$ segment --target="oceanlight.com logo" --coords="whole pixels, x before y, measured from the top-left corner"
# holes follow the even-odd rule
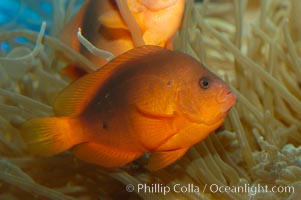
[[[171,192],[176,193],[213,193],[230,193],[247,194],[251,196],[255,195],[259,193],[282,193],[291,194],[295,192],[295,188],[292,186],[272,186],[257,184],[254,185],[246,184],[238,186],[229,186],[214,184],[206,184],[201,187],[193,184],[181,185],[183,184],[166,185],[157,183],[159,184],[139,184],[135,185],[131,184],[126,185],[126,191],[131,192],[150,194],[161,194],[165,195]]]
[[[211,184],[209,187],[209,191],[212,193],[237,193],[244,194],[246,193],[250,195],[255,195],[259,193],[287,193],[289,194],[294,193],[294,187],[292,186],[272,186],[257,184],[253,185],[247,184],[245,184],[241,186],[222,186],[215,184]],[[205,187],[207,186],[206,184]]]

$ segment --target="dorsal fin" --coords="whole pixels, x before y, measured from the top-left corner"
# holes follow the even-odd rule
[[[130,50],[119,56],[114,59],[95,72],[89,74],[77,80],[72,83],[61,92],[57,97],[55,102],[54,109],[55,113],[59,116],[74,116],[79,115],[83,111],[95,94],[107,79],[108,80],[114,72],[122,67],[126,63],[130,61],[139,60],[145,57],[169,51],[169,50],[163,48],[158,46],[147,45]]]

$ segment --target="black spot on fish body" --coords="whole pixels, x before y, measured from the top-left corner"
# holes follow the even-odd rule
[[[108,123],[105,121],[104,120],[102,124],[104,125],[102,126],[104,130],[108,130]]]
[[[172,84],[172,82],[170,81],[168,81],[166,86],[169,88],[171,88]]]

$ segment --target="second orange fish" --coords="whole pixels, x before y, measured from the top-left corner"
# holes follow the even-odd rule
[[[121,15],[115,0],[86,0],[80,10],[63,29],[60,38],[70,46],[87,57],[92,62],[99,66],[101,66],[107,62],[105,59],[93,55],[81,46],[77,38],[77,32],[79,27],[81,28],[85,37],[96,47],[110,52],[117,56],[135,47],[129,28],[124,21]],[[163,47],[172,48],[172,41],[181,23],[182,17],[184,12],[185,0],[155,0],[151,1],[147,0],[126,0],[129,9],[128,15],[132,15],[140,30],[142,35],[141,35],[146,45],[157,45]]]

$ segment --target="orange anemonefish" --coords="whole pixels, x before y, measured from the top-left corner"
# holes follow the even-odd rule
[[[120,7],[116,4],[124,4],[128,6],[129,12],[124,12],[125,17],[133,17],[133,21],[138,27],[145,45],[156,45],[172,49],[172,41],[181,23],[185,5],[185,0],[129,0],[125,1],[111,0],[86,0],[80,10],[65,27],[61,33],[60,39],[77,51],[85,55],[88,59],[99,67],[103,66],[107,61],[102,57],[96,56],[89,52],[85,47],[81,45],[77,37],[78,28],[80,27],[85,38],[97,48],[110,52],[117,56],[135,47],[131,31],[126,23],[120,13],[120,9],[125,10],[124,6]],[[82,76],[82,70],[73,65],[69,66],[62,72],[75,79]]]
[[[201,141],[222,124],[228,111],[235,103],[235,96],[224,82],[192,57],[183,53],[170,50],[156,46],[143,46],[131,50],[117,57],[97,71],[86,75],[72,83],[57,96],[54,108],[56,117],[44,117],[31,119],[24,124],[22,128],[23,136],[28,145],[29,150],[35,154],[49,156],[71,149],[75,156],[85,161],[108,167],[117,167],[122,166],[136,159],[145,153],[152,153],[147,167],[151,170],[155,170],[165,167],[180,158],[193,145]]]

